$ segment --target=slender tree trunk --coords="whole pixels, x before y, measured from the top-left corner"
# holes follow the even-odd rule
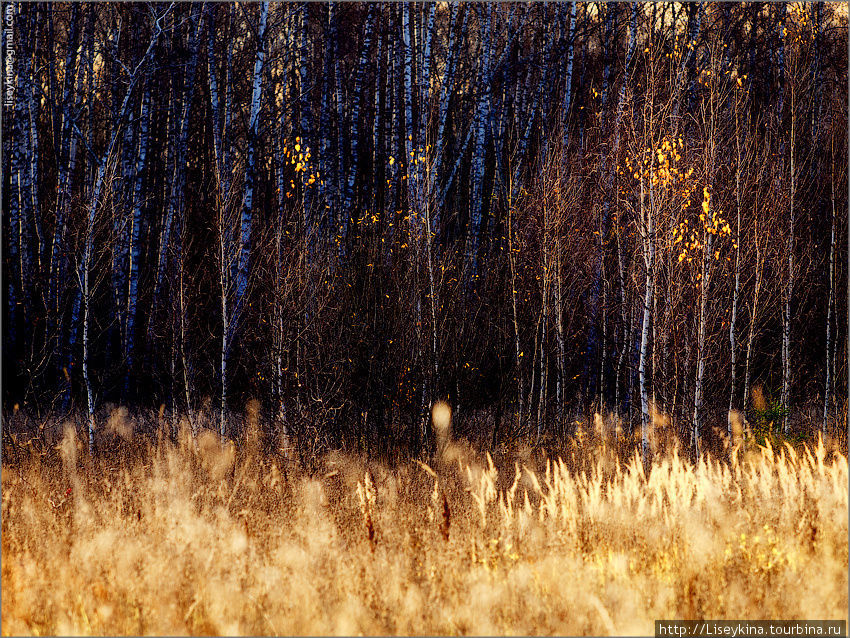
[[[7,239],[5,245],[8,251],[8,262],[11,267],[11,272],[7,272],[7,292],[8,342],[13,348],[17,347],[16,329],[19,299],[22,305],[25,301],[23,274],[25,270],[22,261],[25,250],[23,243],[23,234],[22,209],[24,205],[22,194],[22,169],[23,159],[27,151],[22,129],[24,120],[23,115],[24,100],[22,95],[23,83],[22,57],[18,57],[17,81],[15,83],[15,94],[12,131],[14,135],[10,141],[10,190],[8,202],[8,217],[9,223]],[[13,21],[20,21],[19,11],[14,5],[10,5],[6,14]]]
[[[730,353],[730,394],[727,421],[727,434],[729,442],[733,441],[732,422],[732,413],[736,408],[735,395],[737,375],[737,350],[736,331],[740,290],[741,258],[741,210],[742,206],[741,173],[743,169],[737,95],[735,105],[735,132],[736,154],[735,183],[736,211],[736,223],[734,239],[735,249],[734,284],[729,329]]]
[[[356,68],[354,80],[354,86],[351,96],[351,121],[352,129],[350,141],[350,164],[346,182],[345,197],[342,214],[343,225],[340,230],[342,237],[340,244],[342,251],[347,233],[347,221],[351,215],[351,209],[355,194],[354,190],[359,167],[360,112],[362,87],[371,49],[372,36],[376,19],[376,8],[380,5],[368,5],[365,28],[361,46],[359,62]]]
[[[469,283],[474,285],[478,276],[478,255],[485,207],[483,186],[485,170],[485,157],[487,141],[487,121],[489,116],[487,108],[490,89],[490,61],[492,49],[492,36],[494,7],[491,5],[477,6],[483,59],[480,68],[479,93],[475,113],[475,142],[471,170],[471,190],[469,228],[466,244],[465,263],[469,273]],[[484,22],[485,14],[487,18],[486,26]]]
[[[606,159],[607,182],[598,233],[596,265],[590,303],[590,313],[585,367],[586,391],[594,393],[593,403],[604,399],[601,381],[604,375],[604,357],[605,343],[599,344],[599,331],[600,295],[602,291],[602,281],[606,247],[606,238],[608,234],[610,202],[614,194],[614,176],[620,142],[620,128],[629,78],[629,73],[636,49],[638,4],[633,2],[630,22],[629,39],[624,68],[624,77],[619,91],[616,115],[613,127],[614,141],[612,151]],[[601,357],[597,356],[599,352],[603,353]],[[614,11],[611,6],[607,11]],[[599,380],[594,385],[593,379]]]
[[[300,142],[307,148],[315,147],[318,151],[318,145],[313,136],[313,125],[312,100],[313,86],[309,79],[310,74],[309,65],[312,41],[309,32],[308,11],[311,4],[307,3],[302,5],[299,12],[299,56],[298,77],[300,93]],[[303,190],[303,215],[304,231],[308,239],[308,256],[312,262],[314,252],[313,236],[314,238],[312,213],[313,201],[313,189],[308,188]]]
[[[413,106],[413,45],[411,39],[411,18],[410,14],[411,6],[405,2],[402,6],[402,32],[404,47],[404,98],[405,104],[404,108],[405,120],[404,126],[405,138],[404,146],[405,150],[404,161],[407,167],[407,178],[408,210],[415,210],[416,206],[417,175],[416,170],[417,163],[414,159],[414,146],[413,137],[414,129]]]
[[[828,281],[829,289],[827,305],[826,332],[826,353],[825,360],[826,366],[823,409],[822,434],[825,438],[828,431],[828,421],[832,384],[833,367],[831,360],[831,355],[833,348],[833,340],[832,327],[835,304],[835,268],[836,230],[837,220],[835,200],[835,169],[834,158],[831,174],[831,224]]]
[[[563,305],[563,288],[561,260],[561,253],[562,249],[560,228],[556,230],[555,251],[555,274],[556,288],[555,292],[556,316],[556,334],[558,350],[557,352],[556,421],[559,433],[562,429],[564,416],[563,411],[565,400],[566,350],[564,330]]]
[[[61,337],[63,330],[61,292],[66,262],[65,235],[71,204],[72,178],[75,172],[77,157],[77,137],[72,134],[71,124],[72,110],[77,111],[71,103],[73,93],[72,89],[77,83],[78,67],[77,62],[79,11],[79,5],[73,5],[72,10],[67,54],[64,63],[64,85],[61,104],[61,114],[57,121],[59,125],[55,132],[54,140],[58,141],[57,154],[57,199],[55,215],[55,222],[50,254],[48,292],[48,317],[52,319],[46,322],[46,341],[52,345],[51,352],[61,353]],[[64,404],[68,402],[70,388],[66,388]],[[57,362],[62,365],[63,358],[60,354]],[[82,92],[77,92],[75,103]],[[51,12],[51,28],[54,19]]]
[[[90,284],[89,280],[90,268],[89,262],[93,246],[94,226],[96,212],[104,175],[105,165],[102,161],[98,167],[94,189],[87,219],[85,246],[81,264],[82,276],[83,318],[83,359],[82,364],[84,381],[86,390],[88,422],[88,441],[90,457],[94,452],[94,432],[95,428],[93,391],[89,371],[89,325],[90,303]]]
[[[331,72],[333,61],[333,44],[335,24],[335,2],[330,2],[327,6],[327,23],[322,80],[322,87],[320,117],[320,132],[321,147],[319,157],[320,184],[319,191],[320,206],[324,206],[319,232],[320,236],[324,235],[333,225],[335,211],[333,205],[333,186],[336,182],[335,170],[336,158],[332,156],[332,152],[330,132],[332,128],[331,115]]]
[[[219,435],[223,442],[225,438],[226,428],[226,416],[228,387],[227,366],[229,355],[229,346],[230,320],[228,310],[229,285],[227,273],[228,269],[227,264],[228,256],[226,235],[227,231],[222,218],[220,216],[220,258],[221,262],[220,277],[221,300],[222,334],[220,357],[220,404]]]
[[[620,298],[622,327],[621,331],[624,336],[618,357],[615,379],[615,394],[614,405],[618,415],[622,418],[621,414],[625,411],[625,407],[620,405],[620,389],[623,367],[627,353],[630,348],[632,341],[632,325],[631,314],[626,297],[625,277],[623,263],[623,248],[621,245],[620,234],[619,230],[615,233],[618,262],[618,270],[621,299]]]
[[[141,248],[141,236],[143,177],[145,170],[150,137],[149,132],[153,111],[150,107],[151,88],[148,82],[143,96],[139,124],[139,144],[134,181],[133,206],[131,220],[130,240],[126,321],[125,333],[126,335],[124,356],[125,366],[123,393],[126,397],[132,370],[135,347],[135,327],[138,305],[138,288],[140,272]]]
[[[602,54],[604,61],[602,83],[601,104],[601,108],[604,109],[607,103],[610,84],[612,60],[613,56],[612,52],[617,21],[619,12],[619,5],[615,3],[605,3],[605,13],[602,48]],[[602,7],[598,3],[597,7]]]
[[[754,243],[756,251],[756,266],[754,291],[752,304],[750,314],[750,322],[745,359],[745,367],[744,390],[743,396],[745,408],[749,403],[749,398],[751,382],[751,365],[754,339],[756,334],[760,293],[762,284],[766,251],[761,248],[758,224],[756,223],[754,230]]]
[[[427,148],[428,134],[428,125],[431,114],[431,51],[435,28],[435,3],[427,3],[427,28],[424,40],[418,48],[422,51],[420,70],[418,97],[419,111],[419,120],[418,143],[421,155],[428,155],[429,148]]]
[[[101,156],[93,156],[97,170],[89,204],[83,253],[79,263],[78,275],[83,309],[82,325],[83,339],[83,355],[82,367],[87,399],[89,452],[93,455],[94,447],[94,399],[89,367],[89,322],[91,297],[90,282],[91,258],[94,240],[95,223],[98,206],[105,179],[105,174],[112,157],[128,113],[130,100],[141,69],[149,58],[162,31],[160,23],[164,15],[155,20],[153,33],[147,50],[131,75],[129,83],[120,106],[116,111],[114,124],[111,130],[111,136]],[[93,149],[89,145],[88,152],[93,155]],[[79,128],[75,126],[75,131],[79,135]],[[75,307],[74,315],[78,314]]]
[[[398,184],[402,162],[397,161],[399,155],[404,153],[398,146],[398,126],[399,94],[398,85],[403,74],[399,69],[400,61],[403,55],[401,40],[397,37],[390,37],[387,46],[387,54],[386,109],[385,120],[387,124],[387,129],[385,137],[385,155],[388,163],[387,174],[387,194],[385,200],[385,217],[387,221],[388,230],[387,245],[385,251],[385,263],[387,267],[391,267],[393,249],[397,224],[395,218],[395,212],[397,208],[397,200]],[[390,33],[397,32],[399,21],[397,5],[390,5]]]
[[[375,18],[376,24],[376,51],[375,58],[377,65],[375,70],[374,101],[374,108],[372,122],[372,153],[371,157],[372,175],[372,192],[375,198],[372,204],[372,212],[381,219],[386,205],[386,176],[387,172],[383,164],[387,160],[382,154],[382,137],[385,121],[382,116],[387,97],[385,89],[386,84],[382,80],[382,72],[385,76],[389,72],[388,65],[384,64],[385,54],[385,39],[382,35],[382,11],[378,11]]]
[[[696,371],[694,407],[692,422],[691,442],[698,458],[700,454],[701,420],[701,414],[703,399],[703,381],[705,369],[705,346],[706,342],[708,291],[710,280],[710,263],[712,251],[712,236],[709,232],[703,231],[703,248],[700,287],[700,301],[697,332]]]
[[[37,31],[38,27],[38,7],[33,4],[30,8],[29,38],[24,44],[24,48],[26,65],[24,71],[27,81],[25,85],[28,123],[27,130],[29,137],[29,152],[27,174],[29,213],[35,231],[36,245],[32,252],[32,261],[36,261],[35,272],[40,274],[43,268],[44,234],[42,227],[38,187],[40,183],[39,162],[39,146],[38,125],[40,96],[36,84],[37,80],[36,75],[33,71],[33,62],[32,58],[38,50]],[[24,279],[31,285],[33,279],[28,272],[24,274]]]
[[[647,212],[644,197],[644,180],[641,176],[640,185],[640,204],[643,230],[642,235],[642,240],[644,248],[645,284],[638,370],[641,400],[641,440],[644,463],[648,458],[648,435],[651,423],[651,419],[647,378],[647,364],[650,323],[652,319],[651,313],[655,282],[655,262],[654,213],[652,201],[650,201],[650,208]]]
[[[575,30],[577,6],[577,2],[574,0],[571,3],[569,28],[567,35],[567,40],[568,44],[567,55],[564,94],[561,117],[562,152],[564,159],[563,165],[566,166],[566,160],[569,143],[568,129],[569,119],[569,113],[572,101],[572,85],[573,65],[575,38]]]
[[[194,25],[189,46],[192,52],[182,93],[182,110],[175,142],[175,175],[171,181],[167,207],[162,230],[157,262],[157,273],[155,282],[151,316],[149,321],[148,338],[152,337],[155,314],[164,281],[169,256],[171,237],[175,225],[182,227],[182,214],[185,191],[187,144],[191,104],[195,88],[195,79],[199,50],[199,37],[201,24],[200,13],[202,5],[198,4],[193,6],[190,23]],[[183,266],[178,264],[178,269]]]
[[[349,129],[346,123],[345,112],[344,80],[342,73],[340,62],[339,29],[339,10],[333,2],[335,8],[330,28],[330,34],[332,45],[333,61],[334,100],[336,108],[336,135],[335,154],[336,164],[333,194],[333,208],[338,223],[334,229],[336,235],[338,260],[342,261],[346,254],[346,239],[350,222],[350,211],[344,210],[342,206],[346,187],[346,163],[349,159],[346,151],[350,148],[350,140],[347,140]]]
[[[701,451],[701,425],[703,401],[705,365],[709,296],[712,273],[712,259],[715,258],[713,245],[716,231],[710,226],[715,214],[711,203],[712,193],[707,186],[703,191],[702,213],[700,217],[700,226],[702,230],[702,260],[700,276],[700,312],[698,316],[695,393],[691,440],[698,459]],[[716,161],[716,147],[717,127],[715,95],[708,98],[706,127],[708,138],[704,152],[706,176],[713,190]]]
[[[777,117],[781,121],[784,109],[785,89],[785,47],[787,28],[786,30],[787,3],[777,3],[776,10],[778,14],[778,18],[776,22],[776,31],[778,43],[775,53],[778,59],[777,66],[778,80]]]
[[[783,429],[787,435],[790,426],[791,390],[791,307],[795,280],[794,247],[796,208],[795,126],[794,116],[795,102],[795,96],[792,88],[790,148],[790,182],[789,227],[787,255],[787,280],[784,298],[784,308],[782,342],[782,365],[783,375],[781,400],[784,412],[783,423]]]
[[[466,41],[466,37],[469,12],[461,5],[452,2],[449,6],[450,15],[449,22],[449,41],[447,46],[445,70],[441,85],[441,91],[433,167],[435,174],[433,181],[434,194],[432,195],[435,199],[442,167],[444,150],[446,145],[446,129],[449,111],[449,106],[454,90],[454,80],[460,46]],[[434,217],[435,228],[439,232],[443,201],[439,199],[436,205]],[[462,23],[462,33],[459,39],[456,34],[456,23],[460,12],[463,12]]]
[[[266,1],[261,4],[260,15],[260,22],[257,33],[257,46],[252,85],[252,94],[250,115],[248,127],[248,139],[246,156],[245,183],[240,225],[240,248],[236,281],[235,320],[241,313],[244,299],[247,289],[251,251],[251,239],[253,216],[253,202],[255,183],[257,178],[256,157],[258,138],[259,117],[262,91],[263,67],[265,52],[265,34],[269,3]]]
[[[547,356],[548,352],[547,343],[547,332],[549,320],[549,299],[551,290],[550,237],[550,208],[548,200],[549,196],[546,192],[543,196],[543,207],[541,239],[542,249],[541,277],[542,281],[541,338],[539,345],[539,381],[540,379],[538,406],[536,425],[537,425],[536,445],[540,446],[542,439],[544,426],[547,380]]]
[[[510,270],[511,292],[512,320],[514,332],[515,358],[515,370],[517,389],[517,429],[520,429],[524,410],[524,394],[522,366],[522,359],[523,353],[521,349],[520,332],[517,303],[517,295],[518,297],[516,270],[516,253],[519,249],[514,248],[513,218],[514,218],[513,202],[509,201],[507,216],[507,237],[508,257]],[[507,189],[509,193],[513,193],[513,185]]]
[[[556,333],[558,348],[557,364],[556,407],[556,420],[558,431],[562,432],[563,418],[566,354],[563,319],[563,287],[561,261],[561,241],[559,228],[557,235],[555,248],[556,290],[555,298],[556,308]],[[569,26],[567,34],[568,49],[567,54],[564,95],[561,117],[562,151],[562,171],[563,175],[568,175],[569,131],[569,115],[572,99],[572,83],[577,3],[573,0],[571,4]]]

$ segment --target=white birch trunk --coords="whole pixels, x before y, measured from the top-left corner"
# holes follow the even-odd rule
[[[641,440],[643,460],[646,464],[648,457],[648,437],[651,421],[647,376],[648,345],[652,303],[655,283],[655,262],[654,213],[652,201],[647,212],[644,194],[644,180],[641,176],[640,185],[641,231],[644,255],[645,275],[645,285],[638,371],[641,401]]]
[[[253,200],[256,177],[256,147],[258,139],[258,129],[263,77],[262,71],[265,54],[265,34],[269,2],[261,3],[260,22],[257,33],[257,49],[253,75],[251,106],[248,129],[248,139],[243,202],[240,225],[240,251],[237,271],[235,313],[237,317],[240,313],[247,288],[249,263],[251,252],[251,236],[253,216]]]
[[[77,156],[77,138],[72,133],[71,126],[72,98],[72,87],[76,85],[78,72],[77,65],[79,6],[73,5],[68,50],[64,64],[64,83],[61,114],[57,121],[59,125],[56,137],[58,144],[58,154],[57,199],[49,265],[48,317],[53,318],[46,323],[48,340],[53,343],[53,352],[59,352],[62,327],[60,287],[62,283],[66,259],[64,239],[71,202],[71,180],[75,172]],[[77,92],[77,100],[81,92]]]
[[[790,426],[791,390],[791,343],[790,339],[791,327],[791,307],[795,280],[794,247],[796,208],[795,125],[794,111],[795,107],[795,96],[792,89],[790,149],[790,177],[789,228],[787,254],[787,282],[785,291],[782,336],[782,387],[781,402],[785,414],[783,418],[783,430],[787,435]]]
[[[137,313],[138,301],[139,265],[141,258],[141,225],[143,177],[145,169],[149,142],[149,128],[151,123],[152,111],[150,107],[150,100],[151,88],[149,82],[145,88],[141,107],[138,155],[134,180],[133,207],[131,221],[129,260],[127,301],[125,334],[126,334],[124,358],[125,358],[125,370],[124,389],[125,395],[128,387],[135,349],[135,325]]]
[[[753,348],[757,327],[759,302],[764,270],[764,264],[766,256],[766,252],[761,246],[758,225],[754,227],[754,241],[756,252],[756,264],[755,281],[752,305],[750,312],[750,321],[745,359],[745,370],[743,399],[745,408],[749,403],[749,395],[751,383],[751,364]]]
[[[835,256],[837,215],[836,217],[834,175],[835,169],[833,162],[831,188],[831,225],[828,282],[829,286],[826,325],[826,351],[825,356],[826,368],[823,405],[822,434],[825,440],[828,429],[828,420],[832,387],[832,373],[831,356],[833,345],[832,325],[835,303]]]
[[[130,99],[138,79],[140,70],[148,60],[162,31],[160,22],[173,7],[173,2],[168,10],[154,22],[154,30],[147,50],[131,74],[129,83],[111,131],[111,137],[102,155],[94,158],[97,168],[87,219],[84,250],[79,267],[79,273],[83,310],[83,358],[82,365],[87,401],[89,450],[92,455],[94,450],[94,430],[95,426],[94,415],[95,406],[92,386],[89,370],[89,320],[91,295],[90,284],[90,261],[93,248],[96,215],[107,168],[110,162],[127,116]]]
[[[95,428],[93,391],[89,371],[89,325],[90,303],[90,287],[89,283],[90,267],[89,263],[93,244],[95,218],[104,176],[105,164],[102,160],[98,165],[95,185],[93,191],[87,219],[85,246],[81,264],[82,276],[83,322],[83,347],[82,370],[86,391],[88,420],[87,421],[89,455],[94,456],[94,434]]]
[[[738,103],[736,95],[735,108],[735,127],[736,157],[735,180],[736,209],[735,246],[734,283],[729,329],[730,353],[730,394],[727,421],[727,435],[730,443],[733,439],[732,411],[736,409],[735,395],[737,375],[737,350],[736,331],[740,290],[741,260],[741,219],[742,197],[741,187],[742,155],[738,111]]]
[[[478,276],[477,257],[480,244],[483,218],[485,207],[483,186],[485,171],[485,159],[487,140],[488,107],[490,88],[490,62],[492,50],[492,33],[494,6],[485,4],[479,11],[479,30],[482,40],[482,54],[481,71],[479,77],[479,92],[475,114],[475,142],[471,170],[471,190],[469,226],[466,244],[465,264],[469,274],[469,282],[474,283]],[[487,18],[486,26],[482,20],[486,14]]]
[[[700,436],[701,414],[703,399],[703,382],[705,367],[705,353],[708,294],[710,279],[710,262],[712,250],[712,235],[704,230],[703,236],[702,275],[700,282],[700,302],[698,320],[698,331],[696,358],[696,374],[694,408],[692,421],[691,442],[698,458],[700,454]]]
[[[516,260],[513,242],[513,215],[512,202],[509,202],[509,209],[507,213],[508,233],[507,237],[510,269],[512,314],[514,332],[515,360],[518,410],[517,415],[517,429],[521,428],[524,409],[524,394],[522,366],[522,355],[517,304],[517,297]],[[513,191],[509,187],[509,192]]]
[[[569,113],[572,101],[572,85],[573,65],[575,38],[575,29],[577,6],[577,2],[574,0],[571,3],[569,28],[567,36],[568,42],[564,95],[561,117],[562,151],[566,160],[567,151],[569,143],[568,127],[569,121]]]
[[[459,9],[459,5],[452,2],[449,6],[450,15],[449,20],[449,38],[446,55],[445,71],[442,78],[438,120],[438,127],[435,142],[435,148],[433,164],[433,170],[436,176],[432,179],[434,192],[432,196],[436,198],[438,180],[443,162],[443,156],[445,145],[445,136],[449,104],[454,91],[454,79],[458,55],[458,44],[459,40],[456,35],[456,23],[459,12],[463,10],[463,30],[465,35],[468,14],[465,10]],[[434,219],[435,227],[439,228],[443,202],[438,200],[435,212]],[[460,41],[466,40],[462,35]]]

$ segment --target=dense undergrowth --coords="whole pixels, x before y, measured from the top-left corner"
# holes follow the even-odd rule
[[[254,427],[237,446],[205,430],[194,439],[186,426],[174,439],[133,439],[134,424],[118,411],[109,423],[117,443],[89,459],[86,444],[70,426],[54,447],[18,446],[13,454],[6,443],[2,475],[2,634],[545,634],[649,634],[656,618],[848,618],[848,468],[846,456],[825,446],[759,446],[745,439],[729,451],[693,462],[674,445],[658,450],[646,469],[637,457],[598,432],[571,441],[556,455],[519,447],[490,456],[438,427],[437,452],[428,460],[371,461],[361,455],[326,452],[308,467],[280,452],[268,453]]]

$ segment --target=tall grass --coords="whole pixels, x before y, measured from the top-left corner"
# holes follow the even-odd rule
[[[392,467],[337,453],[325,455],[310,474],[281,457],[266,456],[251,439],[237,449],[205,431],[194,441],[186,427],[175,442],[126,443],[117,452],[90,460],[70,427],[53,454],[28,453],[11,463],[8,453],[2,470],[2,634],[503,634],[648,634],[660,618],[848,618],[848,468],[846,456],[823,448],[759,447],[693,463],[673,450],[656,456],[647,470],[635,456],[624,459],[603,442],[585,443],[579,457],[543,459],[527,452],[493,459],[453,440],[445,427],[437,455],[427,463],[412,460]],[[121,412],[110,427],[129,438],[133,429]]]

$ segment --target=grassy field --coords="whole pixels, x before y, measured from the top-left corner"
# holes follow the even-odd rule
[[[675,450],[657,455],[647,473],[635,456],[624,457],[603,441],[577,443],[554,459],[521,448],[492,459],[443,434],[438,455],[427,464],[409,460],[391,467],[339,454],[324,455],[310,474],[282,458],[263,455],[252,438],[238,450],[207,431],[194,440],[184,431],[176,442],[126,443],[113,453],[92,461],[71,427],[52,454],[6,458],[2,470],[2,634],[652,634],[654,619],[846,619],[848,606],[848,468],[846,456],[823,448],[740,448],[722,458],[691,463]],[[110,427],[129,436],[130,427],[118,416]]]

